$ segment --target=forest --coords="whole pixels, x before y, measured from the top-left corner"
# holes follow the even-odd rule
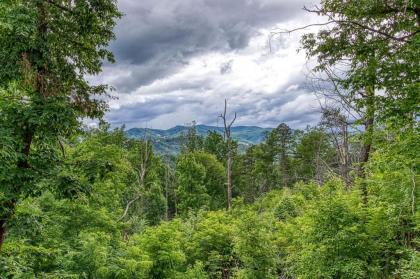
[[[265,134],[263,142],[241,149],[231,133],[237,117],[227,100],[219,115],[223,128],[223,133],[211,132],[201,136],[193,124],[182,137],[180,152],[176,154],[158,154],[146,132],[141,138],[129,137],[124,126],[116,128],[103,120],[113,91],[108,85],[91,85],[86,76],[99,74],[105,64],[115,60],[107,44],[116,37],[112,30],[123,15],[114,0],[1,0],[0,8],[0,278],[307,278],[420,278],[420,188],[418,184],[420,141],[418,126],[420,91],[420,3],[415,0],[324,0],[306,12],[326,19],[319,31],[301,36],[301,51],[316,61],[310,78],[319,99],[322,113],[320,122],[305,129],[294,129],[284,122]],[[83,121],[88,118],[99,120],[98,127],[87,127]]]

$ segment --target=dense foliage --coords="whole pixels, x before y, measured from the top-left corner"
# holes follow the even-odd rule
[[[113,36],[111,31],[119,14],[112,0],[42,1],[7,0],[0,4],[0,77],[0,278],[319,278],[418,278],[420,273],[420,213],[418,180],[420,141],[418,126],[418,81],[419,5],[414,1],[346,1],[324,0],[316,12],[329,17],[333,27],[302,38],[309,56],[318,56],[317,73],[327,74],[329,84],[337,85],[331,94],[341,101],[324,111],[319,125],[296,131],[283,122],[266,135],[265,141],[241,151],[236,142],[231,142],[233,166],[233,206],[228,210],[226,170],[228,150],[225,137],[213,131],[203,138],[193,125],[184,138],[181,152],[176,158],[157,155],[147,134],[141,139],[130,139],[123,128],[112,129],[102,121],[97,129],[82,127],[81,116],[101,116],[105,104],[93,96],[105,92],[105,87],[90,87],[83,75],[99,73],[103,58],[113,59],[105,46]],[[331,75],[330,70],[345,60],[350,61],[345,74]],[[347,110],[359,113],[359,118],[350,121]]]

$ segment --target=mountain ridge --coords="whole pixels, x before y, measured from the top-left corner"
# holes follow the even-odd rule
[[[192,126],[180,125],[175,126],[167,129],[139,128],[131,128],[126,131],[129,138],[145,138],[146,136],[151,139],[154,144],[155,149],[157,153],[163,153],[168,152],[171,154],[175,155],[179,153],[183,142],[183,137]],[[246,149],[249,146],[260,143],[265,139],[267,133],[268,133],[274,128],[265,128],[257,126],[251,126],[242,125],[238,126],[232,126],[231,130],[233,139],[238,141],[239,145]],[[205,136],[211,131],[223,134],[224,128],[210,125],[198,124],[200,125],[194,125],[198,135]]]

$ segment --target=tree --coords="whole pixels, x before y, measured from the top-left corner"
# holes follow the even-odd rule
[[[64,146],[66,157],[60,168],[51,175],[39,180],[33,187],[40,190],[40,195],[23,199],[18,202],[13,218],[8,223],[8,238],[4,245],[0,259],[0,274],[13,278],[19,278],[20,268],[13,269],[17,266],[22,267],[22,273],[31,277],[71,277],[82,273],[103,278],[114,278],[119,269],[131,270],[122,262],[129,256],[115,255],[122,242],[121,232],[127,224],[118,221],[125,207],[124,197],[128,195],[137,184],[135,169],[130,165],[123,129],[109,131],[105,125],[98,129],[94,129],[77,136],[74,140],[69,140]],[[141,227],[141,222],[137,223],[137,232]],[[10,261],[3,262],[4,258]]]
[[[235,158],[234,171],[235,175],[234,178],[234,182],[236,186],[234,190],[237,195],[243,197],[247,202],[251,202],[258,198],[261,195],[276,188],[278,185],[278,171],[276,171],[277,167],[274,162],[275,154],[271,146],[266,143],[260,143],[262,144],[252,146],[246,150],[245,154],[240,154]]]
[[[350,187],[351,181],[350,173],[352,166],[352,162],[355,160],[351,160],[350,147],[349,124],[347,118],[341,113],[339,109],[329,108],[331,109],[324,109],[323,112],[320,124],[322,127],[329,130],[329,134],[331,138],[336,149],[337,154],[339,159],[339,172],[341,176],[345,183],[346,187]]]
[[[230,210],[232,206],[232,176],[233,154],[233,141],[231,135],[231,128],[237,117],[236,113],[235,112],[234,117],[229,124],[227,121],[227,101],[225,98],[225,102],[224,111],[219,117],[222,118],[224,125],[224,139],[226,143],[226,156],[227,160],[226,165],[227,187],[227,206],[228,210]]]
[[[185,139],[185,143],[182,147],[182,151],[185,152],[192,152],[197,151],[202,149],[203,143],[203,137],[197,134],[196,123],[197,122],[193,121],[191,126],[188,129],[186,135],[184,135]]]
[[[230,278],[236,266],[236,260],[234,252],[234,245],[235,225],[230,215],[223,211],[217,211],[213,212],[208,212],[198,216],[196,221],[194,220],[188,225],[194,227],[185,248],[188,262],[192,264],[198,261],[204,262],[204,267],[210,278]]]
[[[317,34],[307,34],[302,38],[303,45],[309,56],[317,56],[318,64],[314,70],[323,71],[333,69],[340,69],[346,73],[336,77],[336,84],[348,90],[351,95],[359,94],[364,95],[366,103],[360,100],[359,105],[366,105],[369,100],[369,90],[384,90],[385,95],[373,97],[378,106],[379,119],[391,118],[395,120],[399,118],[410,122],[414,121],[413,115],[417,110],[415,103],[418,98],[417,93],[419,82],[418,68],[419,58],[417,54],[420,31],[420,9],[418,1],[390,0],[370,1],[372,0],[352,1],[323,0],[320,7],[316,6],[312,9],[305,8],[306,11],[327,17],[328,21],[322,24],[316,24],[330,27],[321,29]]]
[[[0,248],[5,236],[5,226],[13,214],[18,199],[33,194],[31,187],[35,179],[45,172],[60,138],[68,136],[75,132],[80,123],[80,117],[99,117],[106,107],[104,101],[91,97],[105,94],[107,87],[103,85],[91,86],[85,79],[85,74],[99,74],[104,58],[113,61],[112,53],[106,48],[109,41],[115,37],[112,32],[116,19],[121,16],[114,0],[96,1],[87,0],[79,1],[37,1],[7,0],[0,3],[0,63],[2,67],[0,71],[0,85],[3,91],[0,106],[1,136],[10,144],[7,151],[14,165],[10,170],[8,177],[0,177],[1,189],[7,198],[2,201],[0,216]],[[14,107],[20,111],[10,110]]]
[[[159,157],[155,155],[153,148],[152,142],[146,138],[142,140],[131,139],[127,142],[127,147],[131,164],[136,173],[137,180],[136,187],[133,187],[132,192],[127,196],[127,200],[124,212],[118,220],[124,220],[127,215],[133,216],[138,215],[143,215],[153,225],[157,224],[161,220],[162,220],[167,212],[167,200],[164,195],[163,185],[166,183],[165,178],[165,166]]]
[[[420,8],[417,1],[391,0],[371,1],[372,0],[352,1],[325,0],[313,9],[304,8],[308,11],[328,18],[327,22],[315,25],[324,25],[329,27],[321,29],[317,34],[306,34],[302,39],[303,46],[309,57],[317,57],[318,64],[313,70],[329,74],[337,88],[336,92],[343,94],[355,107],[363,112],[363,118],[358,121],[364,128],[363,144],[360,159],[358,174],[362,179],[366,176],[365,167],[372,151],[374,127],[377,120],[388,122],[404,126],[413,127],[414,116],[418,110],[419,66],[418,45],[420,33]],[[366,185],[362,182],[361,187],[366,204],[367,196]]]
[[[205,167],[204,168],[206,173],[204,181],[204,184],[207,192],[211,198],[210,199],[209,210],[218,210],[224,208],[226,203],[226,193],[224,185],[225,177],[225,173],[223,164],[216,159],[215,155],[202,152],[198,152],[194,153],[195,160]]]
[[[186,154],[179,157],[177,161],[176,171],[178,187],[177,188],[177,205],[178,211],[184,214],[188,212],[191,209],[198,209],[209,206],[210,197],[206,190],[204,182],[206,173],[205,167],[196,160],[192,154]]]
[[[236,237],[234,247],[235,254],[239,259],[242,264],[238,270],[235,278],[271,278],[283,278],[277,273],[280,269],[281,257],[282,251],[277,238],[281,235],[278,224],[275,220],[273,214],[255,211],[247,209],[242,209],[236,229],[235,233]]]
[[[304,278],[362,278],[371,277],[370,270],[375,270],[375,266],[371,265],[369,270],[369,253],[372,248],[372,244],[368,239],[363,221],[363,213],[360,196],[355,193],[346,194],[339,182],[330,181],[323,185],[320,198],[310,202],[305,212],[294,221],[290,228],[290,235],[287,260],[293,277]]]
[[[135,242],[137,247],[142,247],[142,249],[151,263],[147,278],[177,278],[177,273],[185,270],[186,255],[182,249],[182,234],[180,230],[181,223],[180,225],[179,219],[172,222],[164,222],[159,226],[155,228],[149,228],[143,233],[135,237],[133,241]]]
[[[370,235],[374,239],[375,251],[378,255],[377,260],[381,267],[382,274],[390,274],[399,266],[417,258],[417,265],[415,262],[409,263],[414,266],[403,272],[411,273],[418,269],[418,250],[420,215],[420,205],[418,201],[420,194],[420,190],[418,186],[418,153],[420,149],[420,137],[418,132],[408,131],[404,133],[389,133],[380,135],[385,139],[389,137],[393,138],[378,143],[378,147],[367,166],[367,185],[370,195],[366,216]]]
[[[267,145],[271,147],[275,157],[274,160],[279,164],[281,173],[282,186],[286,187],[290,185],[292,181],[291,166],[291,155],[293,151],[293,132],[287,124],[281,122],[268,136],[267,141]]]
[[[331,168],[334,167],[335,151],[332,146],[330,140],[329,135],[319,128],[313,128],[307,130],[301,137],[296,147],[296,154],[293,167],[296,168],[297,178],[300,180],[307,181],[314,180],[321,184],[325,181],[329,172],[331,172]]]
[[[204,140],[203,148],[205,152],[215,155],[217,159],[221,162],[225,162],[226,160],[226,146],[222,135],[215,131],[209,131],[207,135]]]
[[[224,186],[224,166],[214,157],[216,156],[203,152],[195,152],[181,155],[178,159],[176,168],[178,188],[177,190],[178,206],[179,212],[184,215],[190,209],[196,210],[206,208],[206,209],[215,210],[222,208],[225,203],[226,197]]]

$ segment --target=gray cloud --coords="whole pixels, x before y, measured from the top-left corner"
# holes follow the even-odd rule
[[[176,108],[180,105],[176,100],[159,99],[157,100],[153,100],[146,103],[135,103],[128,105],[122,106],[121,108],[112,110],[107,114],[107,118],[108,122],[114,125],[118,126],[123,124],[127,124],[127,126],[133,126],[145,124],[154,118],[158,116],[172,112]],[[189,101],[185,104],[194,102]]]
[[[122,78],[114,85],[122,93],[127,93],[139,86],[149,84],[155,80],[174,73],[178,68],[187,63],[190,57],[211,51],[229,51],[241,49],[247,46],[251,37],[258,33],[259,28],[271,28],[275,23],[287,21],[300,13],[305,1],[301,0],[288,1],[284,0],[141,0],[120,0],[119,7],[125,15],[120,21],[115,30],[117,38],[111,45],[111,49],[114,53],[118,62],[131,71],[130,75]]]
[[[232,60],[230,60],[226,62],[221,64],[220,68],[220,72],[221,74],[225,74],[231,72],[232,68]]]
[[[203,51],[240,49],[246,47],[250,39],[260,27],[270,27],[275,23],[287,21],[300,12],[300,8],[303,7],[304,1],[300,0],[289,1],[257,0],[146,0],[139,1],[134,0],[121,0],[119,6],[125,15],[116,28],[118,40],[113,43],[111,47],[119,60],[135,64],[142,64],[162,56],[168,56],[177,61]]]
[[[106,65],[105,72],[97,81],[108,83],[115,87],[121,98],[105,118],[113,125],[127,124],[128,127],[143,126],[150,122],[155,127],[170,126],[183,123],[187,120],[196,120],[200,123],[217,124],[217,117],[223,105],[223,99],[228,97],[232,111],[237,111],[239,116],[238,124],[251,125],[274,126],[284,121],[296,127],[302,127],[317,121],[318,113],[309,103],[313,103],[301,74],[294,75],[277,89],[262,89],[263,81],[252,86],[239,84],[229,78],[248,79],[234,74],[242,67],[231,54],[241,53],[252,63],[264,63],[272,57],[262,55],[267,49],[257,49],[250,44],[253,39],[277,25],[292,20],[301,20],[303,13],[301,9],[307,0],[132,0],[119,0],[119,7],[125,15],[116,27],[117,40],[112,43],[110,47],[117,59],[117,65]],[[191,76],[186,74],[173,78],[189,67],[195,58],[214,52],[226,56],[217,66],[216,72],[205,71],[207,65],[201,66],[202,75]],[[274,48],[288,50],[292,47],[289,41],[280,40],[273,43]],[[277,55],[287,58],[289,51]]]
[[[153,121],[160,117],[167,118],[179,117],[179,122],[169,122],[180,124],[194,120],[203,123],[217,125],[219,115],[223,108],[223,96],[229,96],[229,113],[237,112],[238,116],[237,125],[258,125],[270,127],[275,127],[280,123],[284,122],[295,128],[303,128],[319,121],[319,109],[313,94],[306,90],[306,82],[303,76],[297,76],[271,94],[264,94],[254,90],[249,90],[244,92],[239,89],[233,92],[231,88],[218,91],[214,98],[209,98],[208,93],[200,93],[204,82],[209,84],[203,85],[212,88],[209,80],[193,83],[174,83],[173,86],[180,86],[186,91],[182,93],[167,93],[172,96],[159,95],[154,99],[144,102],[124,105],[108,114],[107,119],[111,124],[117,125],[126,124],[129,128],[143,126],[150,123],[155,127],[159,126],[159,121]],[[166,86],[164,92],[175,92],[178,88]],[[195,112],[192,116],[191,111]]]

